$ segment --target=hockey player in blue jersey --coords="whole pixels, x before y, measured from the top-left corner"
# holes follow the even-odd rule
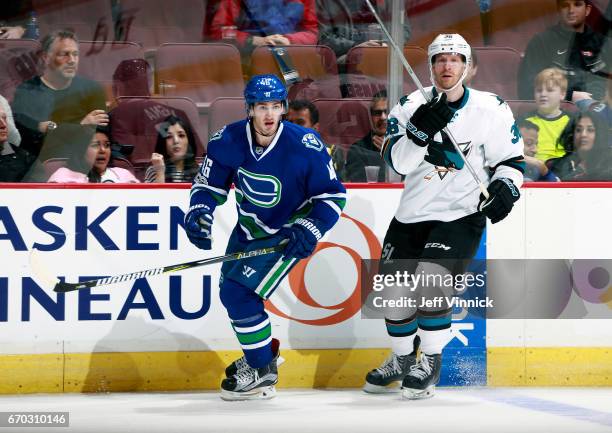
[[[271,399],[275,394],[274,386],[277,382],[278,341],[272,338],[270,320],[264,308],[264,301],[270,297],[283,279],[298,261],[311,255],[320,239],[337,222],[345,203],[345,189],[337,177],[325,146],[317,134],[311,130],[280,120],[287,109],[287,90],[275,75],[258,75],[249,80],[244,92],[246,103],[247,119],[224,126],[209,140],[207,154],[193,183],[190,195],[190,207],[185,217],[185,228],[190,241],[203,250],[211,249],[211,229],[215,207],[225,202],[232,182],[235,186],[238,216],[238,223],[229,238],[227,253],[252,250],[276,245],[287,239],[285,251],[226,263],[221,268],[220,297],[245,355],[226,368],[226,377],[221,384],[221,397],[226,400]]]

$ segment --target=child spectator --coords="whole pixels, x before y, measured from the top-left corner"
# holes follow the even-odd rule
[[[130,171],[117,167],[108,167],[111,160],[111,147],[110,134],[108,128],[103,126],[97,126],[92,138],[90,127],[82,127],[78,138],[78,142],[81,146],[81,152],[77,149],[68,159],[66,167],[61,167],[51,175],[48,182],[57,183],[137,183],[139,182]]]
[[[539,127],[537,152],[535,157],[545,162],[550,159],[562,157],[566,151],[556,146],[557,140],[570,118],[568,114],[561,110],[560,105],[567,90],[567,79],[561,70],[554,68],[548,68],[537,74],[535,81],[534,94],[537,107],[536,112],[527,115],[526,119],[535,124]]]
[[[558,146],[564,149],[566,153],[564,157],[550,161],[551,168],[563,181],[578,180],[612,180],[612,152],[607,143],[607,130],[597,115],[589,111],[579,113],[574,116],[563,131],[558,141]]]
[[[163,183],[192,182],[198,170],[198,165],[195,159],[196,150],[195,145],[195,139],[189,123],[178,117],[172,115],[168,117],[159,125],[158,136],[155,151],[151,157],[151,164],[147,169],[145,175],[145,182],[150,183]]]
[[[523,139],[524,147],[524,153],[526,168],[524,175],[525,181],[559,181],[559,180],[546,165],[543,161],[539,160],[535,157],[537,151],[539,127],[535,124],[527,120],[522,120],[517,123]]]

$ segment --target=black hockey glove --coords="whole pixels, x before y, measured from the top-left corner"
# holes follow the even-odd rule
[[[446,102],[446,94],[442,91],[438,96],[427,103],[419,106],[406,125],[406,133],[409,139],[419,146],[424,147],[428,145],[435,135],[445,127],[449,123],[453,116],[453,112],[448,106]]]
[[[510,179],[506,178],[500,178],[491,182],[487,189],[489,193],[489,198],[485,199],[484,195],[480,193],[480,201],[477,209],[490,219],[493,224],[503,220],[510,212],[514,204],[519,199],[520,194],[518,189]]]
[[[428,153],[424,158],[424,160],[437,167],[445,167],[460,170],[464,167],[464,162],[460,155],[456,150],[446,133],[442,132],[443,142],[438,142],[434,140],[430,140],[430,143],[428,147]]]

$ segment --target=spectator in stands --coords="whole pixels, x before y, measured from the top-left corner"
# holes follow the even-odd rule
[[[110,134],[108,128],[104,126],[97,126],[94,133],[91,126],[78,127],[81,131],[73,136],[78,146],[70,156],[65,167],[60,168],[52,174],[48,181],[54,183],[135,183],[139,182],[129,170],[117,167],[109,167],[112,163]]]
[[[21,142],[21,136],[15,124],[14,119],[11,108],[8,102],[4,96],[0,95],[0,106],[3,110],[7,117],[8,129],[8,140],[11,144],[19,146]]]
[[[152,79],[152,72],[148,63],[143,59],[137,58],[135,59],[127,59],[120,62],[113,74],[113,81],[112,88],[114,97],[118,98],[122,96],[150,96],[149,84]]]
[[[471,51],[471,59],[470,68],[463,82],[465,86],[472,87],[471,83],[473,79],[477,74],[478,70],[478,60],[476,52],[474,50],[472,46]]]
[[[388,109],[387,92],[383,90],[374,95],[370,105],[371,127],[371,131],[362,139],[351,145],[348,152],[343,180],[350,182],[363,182],[367,181],[365,167],[368,166],[376,166],[380,167],[378,171],[378,182],[385,182],[385,165],[384,161],[380,155],[380,151],[387,126]]]
[[[563,131],[558,141],[558,146],[563,148],[566,153],[562,158],[555,159],[549,162],[551,168],[563,181],[578,180],[612,180],[612,150],[608,147],[607,129],[598,116],[589,111],[577,113],[571,120]]]
[[[534,92],[537,107],[536,111],[527,115],[526,119],[535,124],[539,127],[538,144],[536,158],[544,162],[553,158],[558,158],[564,155],[565,151],[563,149],[556,146],[557,140],[570,118],[568,114],[561,110],[561,102],[567,90],[567,79],[561,70],[554,68],[549,68],[542,71],[536,76]]]
[[[523,138],[524,148],[524,154],[526,166],[524,175],[525,181],[557,181],[559,180],[546,165],[544,162],[536,158],[535,155],[537,151],[539,127],[535,124],[527,120],[520,120],[518,123],[519,130]]]
[[[591,93],[594,99],[600,100],[604,97],[605,87],[605,80],[612,64],[612,52],[609,39],[604,36],[593,31],[585,22],[592,8],[589,0],[557,0],[557,4],[560,20],[558,24],[534,36],[528,44],[519,70],[518,85],[518,92],[520,99],[531,99],[531,89],[534,77],[545,68],[556,67],[562,68],[567,74],[569,81],[565,99],[572,100],[572,92],[577,91],[585,91]]]
[[[36,26],[36,22],[32,22],[32,16],[33,10],[32,0],[12,0],[2,2],[0,9],[0,39],[20,39],[22,38],[37,39],[38,28]]]
[[[607,80],[607,87],[606,96],[603,102],[599,102],[592,99],[590,95],[585,92],[574,92],[574,96],[573,101],[581,111],[589,110],[597,114],[608,128],[608,146],[612,148],[612,80]]]
[[[22,137],[21,147],[44,160],[56,156],[62,157],[70,155],[71,142],[67,142],[59,149],[42,149],[46,136],[54,134],[66,124],[78,124],[95,126],[108,124],[108,116],[105,111],[105,94],[103,88],[96,82],[77,76],[79,61],[79,45],[75,34],[68,30],[56,30],[42,39],[42,57],[45,69],[42,76],[37,76],[23,83],[17,88],[13,103],[13,110],[17,127]]]
[[[319,130],[319,113],[317,108],[312,102],[305,100],[294,100],[289,103],[287,117],[286,115],[288,121],[307,128],[310,128],[318,132]]]
[[[126,100],[119,104],[109,113],[112,136],[112,141],[124,156],[128,156],[135,165],[149,164],[151,155],[157,141],[159,128],[166,118],[172,115],[184,119],[189,123],[187,114],[182,110],[167,105],[153,99],[148,99],[151,75],[148,64],[143,59],[129,59],[121,62],[114,73],[113,78],[113,93],[115,100],[121,96],[140,97]],[[196,148],[201,148],[200,137],[195,136]],[[116,151],[114,156],[119,156]]]
[[[25,176],[35,159],[34,157],[13,143],[10,138],[9,117],[4,107],[0,103],[0,182],[20,182]]]
[[[385,45],[384,36],[377,22],[368,7],[363,0],[317,0],[316,5],[319,27],[319,44],[328,46],[335,52],[341,67],[345,62],[345,56],[351,47],[355,46],[364,47]],[[406,15],[404,29],[404,38],[407,42],[412,34]],[[388,14],[384,7],[379,7],[379,2],[373,0],[374,7],[379,9],[378,13],[384,19]]]
[[[195,158],[196,151],[194,135],[190,126],[185,120],[175,116],[168,116],[160,126],[155,151],[151,157],[151,164],[148,168],[145,174],[145,182],[150,183],[163,183],[192,182],[199,168]]]
[[[317,108],[311,101],[297,99],[290,102],[288,108],[288,112],[286,116],[286,120],[304,127],[313,129],[319,133],[319,112]],[[330,143],[325,143],[327,146],[328,152],[332,158],[335,170],[340,177],[341,178],[345,163],[344,152],[334,144]]]
[[[222,28],[228,26],[237,26],[235,40],[238,46],[243,52],[250,53],[256,46],[271,45],[316,44],[318,33],[317,20],[314,0],[221,0],[210,27],[210,34],[213,39],[223,39]]]

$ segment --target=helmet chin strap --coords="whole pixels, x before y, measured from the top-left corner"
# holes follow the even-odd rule
[[[430,79],[432,84],[435,88],[448,94],[449,93],[453,91],[461,85],[463,84],[463,82],[467,75],[469,69],[469,65],[465,65],[464,70],[461,77],[456,84],[449,89],[445,89],[441,86],[438,86],[433,73],[433,65],[430,69]]]
[[[257,134],[267,138],[272,137],[276,134],[280,125],[280,121],[279,123],[274,131],[268,134],[262,132],[256,128],[254,123],[253,121],[253,117],[250,117],[249,122],[253,131]]]

